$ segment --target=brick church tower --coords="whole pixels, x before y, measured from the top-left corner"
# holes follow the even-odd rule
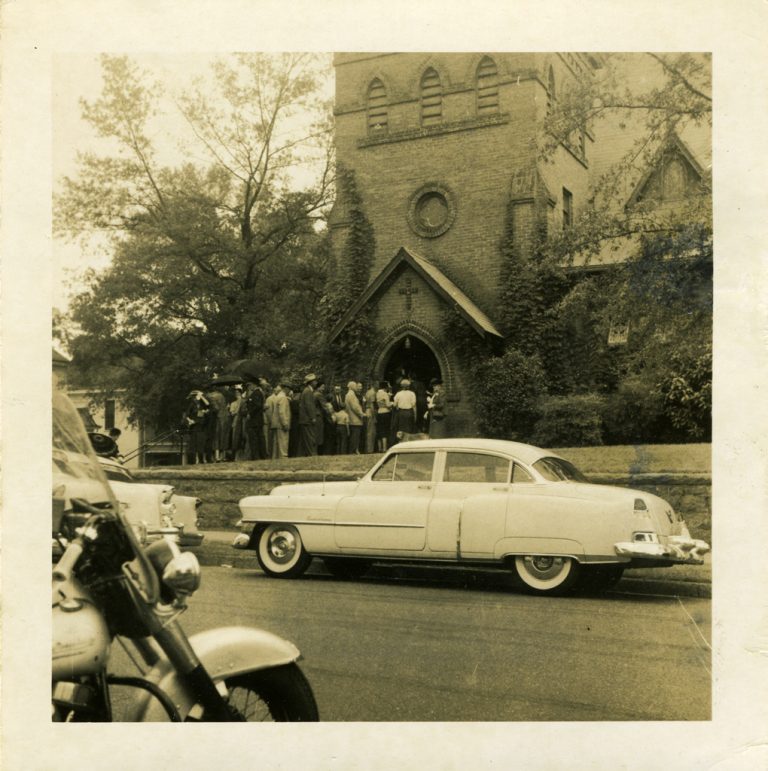
[[[454,308],[482,340],[502,342],[503,337],[498,325],[502,271],[501,245],[509,224],[519,253],[531,252],[537,230],[565,225],[586,201],[591,136],[585,133],[570,147],[562,146],[544,162],[539,146],[542,124],[555,99],[570,79],[588,77],[598,62],[583,54],[499,53],[348,53],[335,55],[336,85],[335,109],[337,162],[353,176],[361,208],[373,231],[375,246],[367,286],[360,295],[349,298],[349,308],[329,335],[335,340],[364,308],[375,325],[363,374],[392,381],[403,369],[427,384],[432,377],[442,377],[449,397],[450,434],[475,434],[471,386],[453,342],[444,329],[444,310]],[[340,256],[350,232],[350,203],[340,194],[329,223],[334,253]]]

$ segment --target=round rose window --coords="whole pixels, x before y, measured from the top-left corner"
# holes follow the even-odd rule
[[[446,232],[453,222],[455,215],[455,210],[450,192],[444,187],[437,185],[429,185],[421,188],[412,196],[409,209],[409,221],[412,228],[417,234],[426,237],[436,237]]]

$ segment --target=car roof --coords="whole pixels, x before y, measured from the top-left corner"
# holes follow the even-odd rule
[[[560,457],[551,451],[527,444],[505,440],[474,438],[455,438],[451,439],[435,439],[404,441],[393,446],[392,451],[400,449],[414,450],[418,449],[429,450],[447,449],[454,450],[481,450],[499,452],[510,455],[526,463],[531,464],[544,457]]]

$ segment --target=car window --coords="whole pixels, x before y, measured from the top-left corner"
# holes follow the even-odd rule
[[[509,479],[510,460],[504,457],[481,453],[459,452],[447,452],[443,481],[448,482],[463,482],[506,483]]]
[[[537,460],[532,466],[548,481],[566,481],[587,482],[586,478],[581,473],[573,464],[560,458],[552,457],[548,457]]]
[[[527,470],[517,463],[515,463],[513,467],[513,471],[512,480],[513,483],[529,483],[535,481],[531,475]]]
[[[394,473],[394,481],[431,481],[435,454],[434,452],[415,452],[413,453],[398,453]]]
[[[434,452],[405,452],[394,454],[376,473],[373,477],[374,481],[431,481],[432,477],[435,454]],[[390,460],[395,461],[391,478],[385,468],[390,465]]]
[[[393,481],[394,470],[397,456],[393,454],[382,464],[372,476],[372,481]]]

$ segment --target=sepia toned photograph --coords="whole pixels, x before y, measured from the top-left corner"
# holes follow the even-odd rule
[[[156,3],[40,0],[3,6],[0,58],[0,315],[2,627],[0,752],[8,769],[262,768],[277,771],[523,769],[527,771],[763,768],[768,760],[768,569],[762,556],[768,483],[765,440],[768,319],[763,234],[766,96],[760,88],[768,16],[761,4],[641,3],[630,8],[592,0],[576,8],[550,0],[503,5],[361,0]]]
[[[711,718],[712,83],[707,53],[387,53],[246,53],[218,56],[61,56],[54,67],[54,230],[62,280],[54,317],[54,507],[53,720],[502,721],[679,721]]]

